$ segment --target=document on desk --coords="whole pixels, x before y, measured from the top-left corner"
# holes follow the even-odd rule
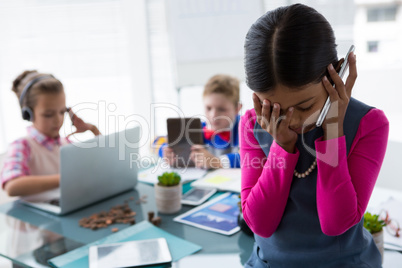
[[[196,181],[191,184],[192,187],[203,188],[211,188],[216,189],[220,191],[228,191],[233,192],[240,193],[241,187],[241,168],[231,168],[229,169],[218,169],[214,171],[210,172],[203,178]]]
[[[48,263],[53,267],[74,268],[89,267],[89,258],[88,256],[90,247],[92,246],[110,244],[121,242],[136,241],[141,240],[161,238],[165,238],[167,242],[172,258],[174,262],[186,256],[201,250],[201,246],[185,240],[171,234],[157,227],[146,221],[143,221],[139,223],[96,241],[57,257],[49,260]]]
[[[171,168],[160,164],[158,165],[150,168],[143,171],[139,172],[138,176],[138,180],[145,183],[152,184],[152,185],[158,182],[158,176],[162,175],[165,172],[174,172],[178,173],[181,177],[182,182],[185,183],[202,178],[203,177],[204,177],[207,172],[207,170],[198,168]]]
[[[226,193],[215,198],[208,202],[174,218],[174,221],[180,222],[210,231],[226,235],[231,235],[239,231],[240,229],[238,225],[237,220],[239,213],[238,203],[240,200],[238,194],[232,193]]]

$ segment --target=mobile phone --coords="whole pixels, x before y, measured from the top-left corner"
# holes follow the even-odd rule
[[[316,125],[318,127],[320,127],[322,124],[329,110],[331,104],[329,95],[325,103],[317,120]],[[344,62],[343,62],[340,70],[339,73],[340,78],[342,79],[347,70],[349,66],[348,58],[350,53],[354,51],[355,50],[355,46],[353,45],[352,44],[349,50],[346,55]],[[334,87],[336,86],[334,85],[333,85]]]
[[[214,189],[193,188],[183,195],[181,201],[182,204],[194,205],[194,206],[202,204],[204,202],[210,197],[218,190],[215,189]]]

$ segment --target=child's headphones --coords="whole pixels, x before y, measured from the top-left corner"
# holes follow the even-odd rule
[[[23,89],[19,99],[20,105],[21,107],[22,117],[24,120],[31,121],[33,120],[33,112],[31,108],[27,106],[23,106],[24,99],[26,95],[27,95],[30,88],[36,83],[41,80],[49,78],[55,78],[51,75],[42,75],[44,76],[40,76],[33,79],[25,85],[24,89]]]

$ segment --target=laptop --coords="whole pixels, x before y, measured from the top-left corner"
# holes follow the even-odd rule
[[[63,215],[79,209],[83,207],[104,199],[134,188],[137,183],[137,179],[139,155],[140,126],[134,128],[111,134],[107,136],[98,136],[85,142],[66,145],[60,148],[60,188],[35,195],[24,197],[19,200],[27,205],[59,215]]]

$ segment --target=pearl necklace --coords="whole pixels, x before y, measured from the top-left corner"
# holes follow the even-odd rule
[[[308,176],[315,168],[317,164],[317,160],[316,157],[314,161],[311,165],[308,169],[308,170],[303,173],[300,173],[296,171],[296,168],[294,171],[294,176],[298,177],[299,178],[304,178]]]

